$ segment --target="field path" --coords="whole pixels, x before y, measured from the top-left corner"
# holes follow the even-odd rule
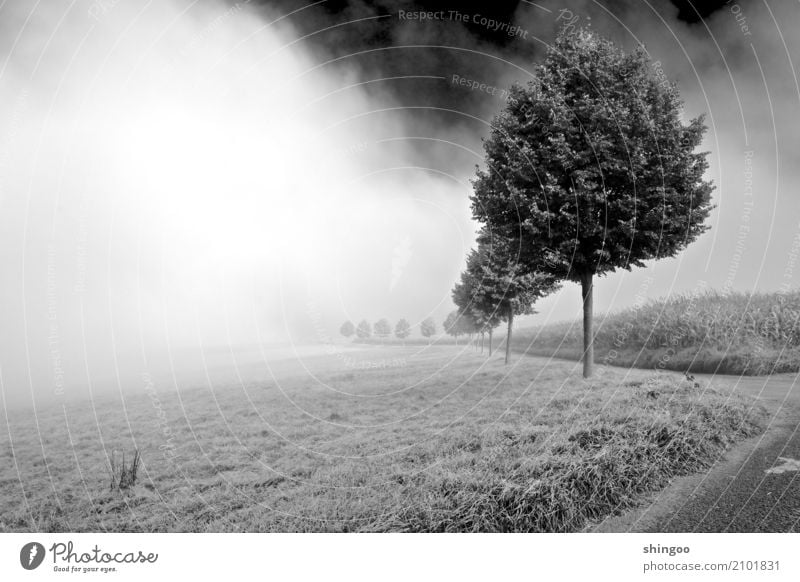
[[[695,378],[702,384],[707,383],[718,391],[755,397],[771,414],[769,426],[765,433],[741,444],[730,451],[706,473],[677,479],[655,497],[648,506],[609,519],[590,529],[594,531],[699,532],[800,532],[800,375],[788,374],[760,377],[746,377],[696,374]]]

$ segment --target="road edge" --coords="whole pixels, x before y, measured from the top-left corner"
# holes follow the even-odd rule
[[[635,507],[616,515],[609,516],[600,521],[589,524],[580,531],[587,533],[637,533],[658,531],[661,524],[668,520],[678,507],[711,488],[724,489],[759,448],[770,446],[793,430],[797,423],[792,424],[789,409],[776,414],[771,420],[766,430],[759,435],[744,440],[728,449],[716,463],[706,471],[672,479],[663,489],[652,494]]]

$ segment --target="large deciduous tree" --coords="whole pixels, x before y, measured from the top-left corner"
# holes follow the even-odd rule
[[[484,142],[487,169],[478,171],[472,200],[473,216],[493,232],[518,243],[521,261],[529,272],[539,271],[581,284],[583,302],[584,344],[583,364],[585,378],[593,372],[592,292],[595,276],[643,265],[644,261],[674,256],[708,228],[704,223],[710,212],[712,184],[703,178],[708,167],[707,152],[696,152],[706,129],[702,115],[683,124],[681,103],[676,86],[666,82],[660,68],[652,65],[643,47],[629,54],[589,30],[561,34],[536,70],[535,79],[526,85],[512,85],[506,108],[495,118],[488,138]]]

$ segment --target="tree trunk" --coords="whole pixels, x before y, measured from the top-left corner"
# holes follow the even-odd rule
[[[593,374],[594,361],[593,338],[593,273],[588,273],[581,276],[581,282],[583,305],[583,343],[584,347],[583,358],[583,374],[584,378],[590,378]]]
[[[509,310],[508,320],[507,333],[505,351],[505,364],[508,364],[509,360],[512,335],[513,318],[514,316],[513,310]]]
[[[484,346],[485,332],[481,332],[480,349],[481,354],[483,354],[484,350]]]
[[[490,357],[492,356],[493,342],[493,331],[491,328],[488,332],[488,338],[489,342],[488,347],[488,356]]]

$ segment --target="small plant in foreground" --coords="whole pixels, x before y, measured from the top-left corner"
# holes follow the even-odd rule
[[[130,488],[135,484],[141,459],[138,449],[136,449],[130,463],[126,462],[125,452],[121,451],[121,459],[117,459],[117,451],[112,451],[110,464],[111,472],[111,477],[110,488],[112,491],[116,489],[121,490]]]

